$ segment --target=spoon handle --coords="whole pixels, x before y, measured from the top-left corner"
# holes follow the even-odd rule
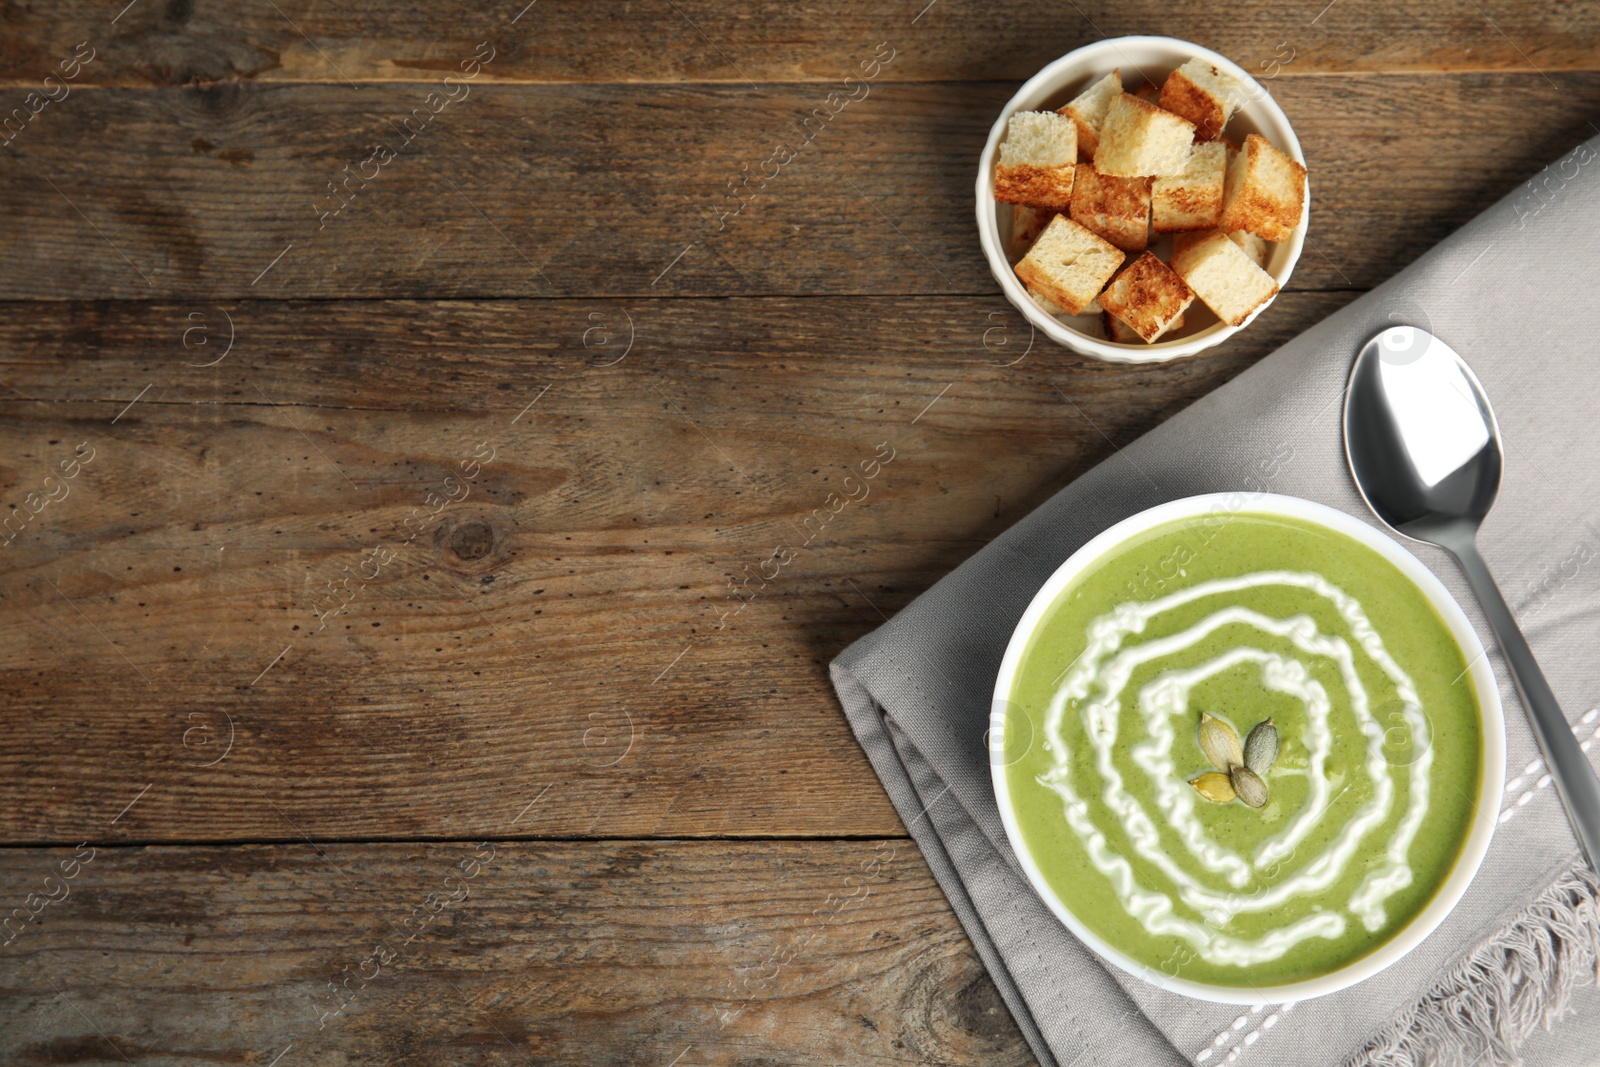
[[[1473,540],[1450,545],[1473,588],[1502,649],[1515,686],[1524,705],[1545,764],[1575,832],[1581,851],[1592,870],[1600,870],[1600,783],[1554,695],[1525,638]]]

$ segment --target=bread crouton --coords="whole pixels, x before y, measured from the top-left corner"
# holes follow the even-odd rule
[[[1057,215],[1046,228],[1027,255],[1013,269],[1022,283],[1072,315],[1081,314],[1095,299],[1124,259],[1124,253],[1091,231],[1063,215]]]
[[[1092,165],[1078,164],[1070,209],[1070,217],[1124,251],[1137,252],[1144,250],[1148,242],[1151,201],[1151,178],[1121,178],[1099,174]]]
[[[1219,137],[1231,116],[1244,99],[1243,87],[1237,78],[1199,58],[1192,58],[1169,75],[1160,92],[1159,106],[1192,122],[1200,139],[1206,141]]]
[[[1001,202],[1030,204],[1065,211],[1069,208],[1077,156],[1076,128],[1071,120],[1054,112],[1026,111],[1013,114],[1008,121],[1006,139],[1001,145],[995,180],[995,199]]]
[[[1249,255],[1223,233],[1214,232],[1182,244],[1172,256],[1172,268],[1188,285],[1199,299],[1228,325],[1239,326],[1277,293],[1278,287],[1273,278],[1253,261]]]
[[[1261,238],[1244,230],[1236,230],[1227,233],[1228,238],[1243,249],[1257,265],[1265,269],[1269,258],[1271,250],[1267,242]]]
[[[1042,310],[1053,316],[1067,316],[1067,312],[1048,298],[1030,286],[1025,286],[1029,295]],[[1103,310],[1097,297],[1082,309],[1080,315],[1100,315]]]
[[[1169,262],[1175,261],[1179,255],[1186,250],[1212,234],[1215,230],[1199,231],[1181,232],[1174,235],[1173,239],[1172,254],[1169,258]]]
[[[1013,262],[1023,257],[1056,213],[1055,209],[1025,204],[1015,204],[1013,210],[1011,236],[1008,248],[1009,259]]]
[[[1269,241],[1285,241],[1300,223],[1303,214],[1306,179],[1305,167],[1276,148],[1263,137],[1253,134],[1247,136],[1241,152],[1230,161],[1225,183],[1223,212],[1218,227],[1224,231],[1245,230]]]
[[[1274,245],[1244,230],[1227,231],[1226,236],[1248,254],[1255,263],[1265,269],[1271,256]],[[1210,230],[1179,233],[1174,236],[1173,257],[1214,233],[1222,231]]]
[[[1103,174],[1124,177],[1151,176],[1161,177],[1178,175],[1184,170],[1195,134],[1193,123],[1129,94],[1123,93],[1112,102],[1101,129],[1094,157],[1094,168]]]
[[[1093,159],[1098,140],[1098,136],[1111,102],[1122,92],[1119,69],[1098,80],[1058,111],[1072,120],[1076,128],[1080,161],[1087,162]]]
[[[1120,344],[1141,344],[1148,343],[1133,328],[1108,312],[1103,312],[1102,317],[1102,328],[1107,339]],[[1186,318],[1180,313],[1169,325],[1164,333],[1171,333],[1182,328]]]
[[[1065,315],[1064,310],[1051,300],[1031,285],[1025,285],[1028,294],[1041,309],[1052,316]]]
[[[1226,166],[1224,145],[1219,142],[1208,142],[1192,146],[1187,166],[1181,174],[1171,177],[1154,179],[1151,194],[1151,229],[1157,233],[1176,232],[1215,228],[1222,214]],[[1079,174],[1074,184],[1081,184],[1083,178]],[[1073,202],[1077,203],[1076,191]]]
[[[1161,93],[1161,89],[1152,83],[1146,82],[1132,94],[1149,103],[1159,106],[1159,100]]]
[[[1195,294],[1180,276],[1152,253],[1146,252],[1112,280],[1099,298],[1105,311],[1132,329],[1143,341],[1152,342],[1166,332],[1195,298]]]

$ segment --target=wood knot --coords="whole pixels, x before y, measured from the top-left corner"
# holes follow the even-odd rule
[[[954,998],[952,1021],[961,1029],[986,1043],[1003,1044],[1013,1036],[1015,1027],[1005,1003],[991,979],[986,974],[979,976]]]
[[[432,533],[433,549],[440,564],[462,577],[486,585],[497,580],[499,570],[514,560],[518,554],[513,533],[514,523],[497,521],[476,510],[464,510],[461,514],[445,516]]]
[[[919,959],[919,969],[902,999],[897,1016],[906,1025],[900,1036],[916,1062],[983,1062],[994,1067],[1019,1067],[1034,1061],[998,991],[976,958],[958,950],[926,954]]]
[[[449,550],[462,560],[467,561],[479,560],[490,553],[494,543],[494,534],[492,528],[482,521],[472,520],[457,526],[450,533],[448,543]]]

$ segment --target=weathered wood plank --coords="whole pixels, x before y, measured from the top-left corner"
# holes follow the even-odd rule
[[[968,1064],[1007,1067],[1032,1063],[1022,1039],[912,844],[890,840],[853,842],[332,845],[318,853],[306,845],[10,851],[0,869],[0,903],[38,912],[0,950],[0,1060],[15,1065],[206,1064],[486,1065],[607,1064]],[[59,903],[27,903],[50,892]]]
[[[12,541],[0,550],[0,594],[8,635],[0,654],[0,841],[58,843],[103,833],[131,841],[467,836],[539,802],[516,827],[529,835],[890,835],[900,827],[838,710],[825,676],[826,661],[1078,473],[1354,295],[1288,293],[1230,344],[1188,361],[1142,368],[1098,363],[1037,342],[998,298],[544,301],[475,303],[1,304],[0,509]],[[887,444],[896,453],[864,490],[841,482]],[[58,473],[81,441],[94,452],[70,480]],[[782,544],[797,554],[783,566],[763,565]],[[225,357],[225,315],[237,330]]]
[[[77,82],[119,86],[168,85],[199,81],[437,81],[486,39],[498,46],[486,77],[517,82],[693,81],[697,82],[840,81],[885,40],[903,52],[894,74],[900,81],[1021,80],[1070,49],[1105,36],[1154,33],[1186,39],[1228,54],[1252,71],[1295,73],[1370,71],[1594,69],[1600,60],[1600,14],[1591,4],[1529,5],[1506,0],[1435,2],[1416,0],[1384,5],[1273,4],[1266,0],[1174,5],[1154,0],[1087,0],[1074,6],[1036,0],[1002,6],[920,0],[865,6],[837,0],[801,5],[763,1],[733,6],[701,0],[622,2],[509,0],[490,6],[460,2],[236,5],[175,0],[137,3],[111,23],[121,4],[69,0],[52,5],[10,5],[0,61],[0,83],[32,89],[85,39],[97,50]]]
[[[219,85],[196,89],[108,90],[77,94],[39,116],[12,143],[0,175],[0,220],[10,243],[0,266],[0,293],[13,298],[290,298],[616,295],[951,294],[995,291],[971,222],[973,161],[1012,83],[879,85],[868,98],[845,108],[758,194],[729,185],[761,170],[779,139],[799,140],[800,120],[824,100],[816,86],[644,86],[484,86],[434,116],[398,156],[379,166],[375,143],[405,146],[398,122],[424,103],[424,88]],[[1375,285],[1593,130],[1589,116],[1600,106],[1600,75],[1475,75],[1280,79],[1277,92],[1303,139],[1312,170],[1312,244],[1290,285],[1303,290]]]

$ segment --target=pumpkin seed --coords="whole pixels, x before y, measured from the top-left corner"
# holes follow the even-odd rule
[[[1215,768],[1222,769],[1244,763],[1239,737],[1231,725],[1203,712],[1199,729],[1199,742],[1202,750]]]
[[[1215,771],[1211,771],[1200,775],[1188,782],[1203,798],[1215,803],[1228,803],[1236,797],[1236,791],[1228,775]]]
[[[1253,808],[1260,808],[1266,804],[1269,798],[1269,790],[1263,779],[1253,771],[1246,767],[1238,765],[1232,765],[1228,776],[1234,791],[1245,804]]]
[[[1251,730],[1244,745],[1244,765],[1259,776],[1264,776],[1274,763],[1278,753],[1279,739],[1277,731],[1270,718],[1257,724]]]

